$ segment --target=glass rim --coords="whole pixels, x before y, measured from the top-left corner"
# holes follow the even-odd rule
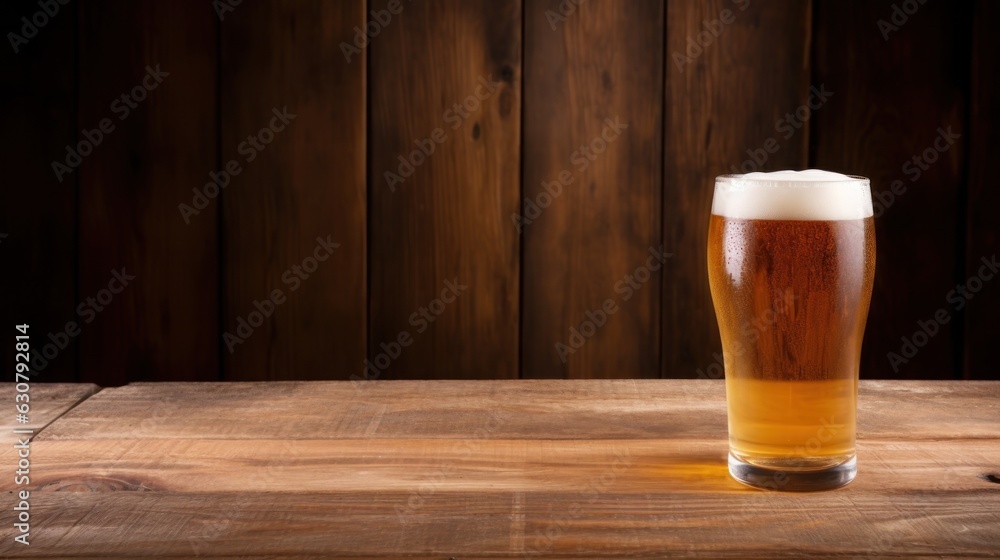
[[[780,179],[758,178],[746,178],[746,173],[740,174],[724,174],[716,176],[715,183],[732,183],[737,181],[741,181],[759,183],[792,184],[811,185],[827,185],[857,183],[866,183],[870,185],[870,178],[864,176],[845,174],[847,178],[823,179],[813,179],[792,181]]]

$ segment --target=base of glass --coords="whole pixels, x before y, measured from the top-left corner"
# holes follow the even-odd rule
[[[765,467],[748,463],[729,453],[728,465],[731,476],[739,482],[753,487],[773,490],[799,492],[827,490],[841,487],[851,482],[855,478],[857,471],[855,455],[843,463],[830,467],[814,469],[789,468],[785,469],[777,466]]]

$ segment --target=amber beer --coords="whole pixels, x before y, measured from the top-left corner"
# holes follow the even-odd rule
[[[708,266],[711,289],[722,340],[727,394],[730,446],[729,471],[737,480],[751,485],[788,490],[811,490],[837,487],[852,481],[856,473],[855,426],[860,353],[873,282],[875,259],[874,227],[869,182],[864,178],[811,170],[722,176],[717,179],[709,228]]]

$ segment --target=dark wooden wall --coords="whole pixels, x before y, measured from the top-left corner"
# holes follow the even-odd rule
[[[135,380],[226,380],[383,378],[695,377],[715,371],[720,344],[706,276],[707,224],[714,176],[737,169],[824,168],[868,176],[886,201],[896,180],[898,192],[877,217],[878,268],[861,370],[869,378],[998,378],[1000,280],[984,280],[959,310],[954,291],[996,253],[999,197],[987,174],[999,154],[1000,48],[991,24],[1000,16],[996,2],[684,0],[381,0],[245,1],[218,14],[222,2],[104,0],[63,5],[24,43],[2,49],[3,186],[0,190],[0,257],[3,263],[2,317],[9,324],[30,323],[39,379],[123,383]],[[76,168],[57,179],[51,167],[106,117],[114,127]],[[0,5],[2,30],[17,34],[39,9],[37,2],[17,0]],[[168,73],[124,118],[116,99],[141,83],[149,65]],[[181,214],[211,177],[235,164],[225,186],[195,214]],[[913,159],[933,145],[941,129],[959,136],[915,177]],[[941,309],[947,319],[910,358],[901,347]],[[260,150],[243,142],[271,123],[282,126]],[[577,349],[571,340],[589,317],[603,324]],[[103,291],[121,268],[134,277],[118,295]],[[0,351],[4,371],[13,363],[13,338]],[[354,49],[356,27],[378,32]],[[788,115],[811,102],[815,107],[790,124]]]

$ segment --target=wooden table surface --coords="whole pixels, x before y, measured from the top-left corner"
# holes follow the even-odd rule
[[[30,445],[31,546],[14,543],[11,528],[16,457],[10,423],[5,425],[0,464],[8,473],[0,483],[5,500],[2,557],[130,557],[146,555],[264,558],[345,556],[359,558],[409,556],[432,558],[527,557],[575,558],[692,556],[733,558],[822,557],[1000,557],[1000,382],[865,382],[860,386],[858,479],[842,490],[805,494],[759,491],[738,484],[728,477],[724,386],[720,381],[692,380],[518,381],[432,381],[139,384],[100,390],[90,385],[31,385],[32,423],[37,432]],[[0,389],[3,401],[14,403],[12,385]]]

